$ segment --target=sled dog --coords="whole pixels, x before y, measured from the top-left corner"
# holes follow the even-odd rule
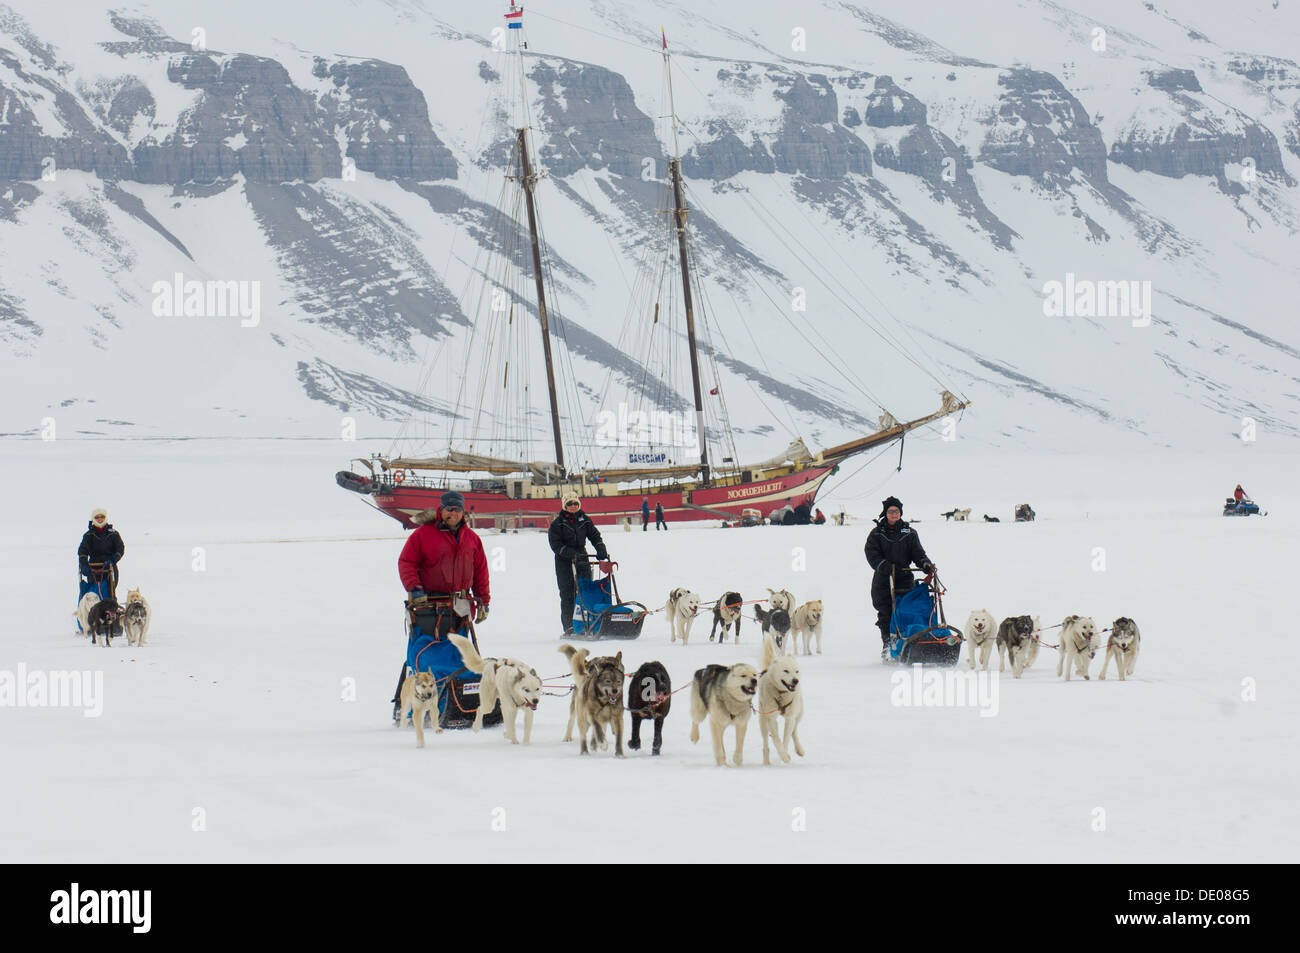
[[[761,606],[755,605],[756,619],[761,623],[764,637],[771,636],[775,641],[778,650],[783,654],[791,654],[793,650],[789,636],[791,625],[790,613],[780,608],[765,611]]]
[[[980,655],[978,665],[982,670],[988,670],[992,650],[996,640],[994,617],[984,609],[970,611],[964,633],[968,647],[968,664],[973,671],[976,667],[976,654]]]
[[[586,661],[590,653],[586,648],[576,650],[566,644],[559,647],[559,651],[563,653],[568,657],[575,682],[574,689],[570,695],[569,718],[565,734],[562,740],[569,743],[572,739],[572,732],[577,716],[577,700],[579,691],[586,674]]]
[[[1000,522],[1000,519],[996,517],[992,517],[986,514],[982,517],[984,521],[990,523],[995,523]]]
[[[957,509],[954,514],[954,521],[968,521],[972,508]]]
[[[741,624],[741,607],[743,603],[743,598],[738,592],[726,592],[713,607],[713,624],[711,628],[710,641],[714,642],[714,632],[720,624],[722,630],[719,642],[726,642],[728,627],[734,623],[735,631],[735,640],[738,644]]]
[[[1113,657],[1116,664],[1120,680],[1124,680],[1134,672],[1140,645],[1140,636],[1138,628],[1133,619],[1122,617],[1113,621],[1099,680],[1105,680],[1107,667]]]
[[[90,634],[89,614],[92,607],[101,601],[99,595],[94,592],[88,592],[82,596],[75,614],[80,626],[80,634],[86,635]]]
[[[604,656],[588,659],[582,663],[577,662],[578,651],[567,643],[558,648],[569,658],[576,685],[573,697],[581,743],[581,755],[589,754],[587,735],[589,726],[593,729],[594,743],[606,748],[604,729],[608,728],[615,738],[615,755],[623,758],[623,689],[624,673],[621,650],[616,656]]]
[[[764,640],[760,662],[761,671],[759,675],[758,691],[759,726],[763,744],[763,764],[770,765],[769,739],[775,746],[782,762],[790,763],[789,749],[792,740],[795,752],[802,758],[805,753],[797,736],[797,728],[803,713],[803,698],[797,661],[792,657],[780,655],[773,639],[768,635]],[[784,733],[780,729],[780,718],[784,718]]]
[[[996,638],[999,660],[999,672],[1005,672],[1005,655],[1010,657],[1014,678],[1020,678],[1024,667],[1024,662],[1033,631],[1033,619],[1026,615],[1005,618],[998,628]]]
[[[148,602],[142,595],[139,589],[131,589],[128,593],[125,609],[125,632],[130,645],[144,645],[147,633],[151,620],[151,609]]]
[[[1039,616],[1032,616],[1033,628],[1029,645],[1026,651],[1023,668],[1026,670],[1030,668],[1037,658],[1041,642],[1042,632],[1041,620]]]
[[[686,646],[691,628],[700,603],[700,597],[695,593],[687,589],[680,587],[672,590],[664,607],[667,611],[671,632],[671,641],[675,642],[680,634],[682,644]]]
[[[812,641],[815,634],[817,645],[817,654],[822,654],[822,637],[823,605],[821,600],[813,600],[801,606],[792,613],[790,618],[793,630],[792,647],[795,654],[799,653],[799,635],[803,632],[803,654],[812,654]]]
[[[1095,624],[1091,618],[1071,615],[1066,617],[1063,623],[1058,661],[1057,675],[1061,676],[1063,669],[1065,681],[1069,681],[1071,677],[1071,666],[1075,667],[1077,671],[1085,680],[1089,679],[1089,664],[1096,651],[1095,642],[1097,634]]]
[[[694,674],[691,690],[691,708],[692,726],[689,740],[698,744],[700,724],[707,719],[710,723],[716,765],[722,766],[727,762],[723,742],[723,732],[727,726],[735,726],[734,764],[742,765],[744,737],[752,711],[751,703],[757,691],[758,675],[753,666],[746,663],[738,663],[729,667],[712,664],[698,670]]]
[[[407,676],[401,688],[399,717],[396,723],[400,728],[402,722],[400,714],[411,710],[417,738],[417,747],[424,747],[424,723],[427,712],[436,727],[439,718],[439,685],[433,673],[421,671]],[[437,726],[436,733],[442,733],[443,729]]]
[[[945,521],[951,520],[954,515],[956,514],[957,510],[955,509],[939,514],[945,518]]]
[[[475,732],[481,731],[484,715],[491,712],[499,698],[505,726],[505,738],[515,744],[520,744],[516,732],[516,717],[519,710],[524,709],[524,744],[530,744],[533,719],[542,691],[542,681],[533,668],[515,659],[503,658],[481,657],[469,638],[451,633],[448,637],[460,652],[465,664],[471,671],[481,674],[479,705],[473,726]]]
[[[769,587],[768,590],[770,594],[769,600],[769,604],[772,609],[782,609],[788,612],[794,611],[796,603],[795,599],[789,590],[774,590]]]
[[[119,637],[123,634],[122,613],[121,607],[117,601],[110,597],[93,605],[87,615],[92,644],[97,644],[97,638],[102,636],[106,647],[110,646],[112,637]]]
[[[661,752],[663,723],[671,707],[671,682],[666,668],[658,661],[649,661],[640,666],[628,684],[627,693],[627,708],[631,718],[631,735],[628,745],[630,749],[637,750],[641,747],[639,734],[642,720],[654,720],[654,732],[651,755],[656,756]]]

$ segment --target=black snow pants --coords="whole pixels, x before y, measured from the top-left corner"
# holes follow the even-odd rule
[[[576,575],[589,580],[593,578],[590,563],[581,556],[575,560],[555,556],[555,569],[561,604],[562,631],[567,634],[571,634],[573,629],[573,617],[576,599]]]
[[[889,642],[889,627],[893,608],[890,591],[890,570],[894,569],[894,591],[897,598],[915,586],[915,580],[911,571],[906,567],[898,568],[887,562],[882,562],[874,574],[871,589],[872,606],[877,609],[877,626],[880,631],[883,644]]]

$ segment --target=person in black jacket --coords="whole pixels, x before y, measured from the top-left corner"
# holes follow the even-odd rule
[[[124,554],[124,542],[116,530],[107,521],[107,511],[100,506],[92,510],[91,520],[78,548],[79,570],[83,581],[82,593],[96,589],[101,579],[108,578],[108,593],[115,599],[118,576],[117,565]]]
[[[882,639],[882,659],[886,657],[892,608],[889,573],[893,573],[895,594],[900,594],[915,586],[910,566],[914,564],[928,573],[933,573],[936,568],[925,553],[917,534],[902,518],[903,504],[893,495],[882,502],[882,512],[867,540],[864,549],[867,560],[874,573],[871,589],[872,604],[878,611],[877,623]]]
[[[581,502],[576,494],[569,492],[564,495],[562,512],[553,521],[548,532],[548,540],[555,556],[555,568],[561,603],[562,628],[565,636],[573,635],[573,615],[576,597],[575,573],[583,578],[591,579],[591,572],[586,546],[588,539],[595,545],[597,561],[603,564],[609,562],[609,556],[601,535],[593,522],[581,509]],[[602,565],[602,570],[606,572],[608,567]]]

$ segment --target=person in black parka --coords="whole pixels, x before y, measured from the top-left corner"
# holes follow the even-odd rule
[[[98,577],[92,574],[92,564],[102,568],[101,572],[108,572],[110,594],[115,600],[118,577],[117,565],[124,554],[124,542],[112,525],[107,522],[107,512],[102,506],[92,509],[92,516],[78,549],[79,569],[82,579],[92,585],[98,582]]]
[[[580,498],[575,493],[566,493],[563,502],[563,509],[550,526],[548,533],[549,544],[555,556],[555,568],[561,603],[562,630],[565,636],[573,635],[573,618],[576,596],[576,576],[591,579],[591,568],[587,558],[586,545],[588,539],[595,547],[597,560],[602,563],[608,562],[609,556],[600,533],[591,519],[582,511]]]
[[[882,502],[882,512],[867,540],[864,549],[867,560],[874,573],[871,589],[872,602],[878,613],[877,623],[882,639],[882,658],[884,658],[889,640],[889,627],[892,610],[890,591],[890,572],[894,577],[894,592],[899,595],[915,586],[910,566],[914,565],[932,574],[936,567],[928,558],[916,533],[902,518],[902,502],[892,496]]]

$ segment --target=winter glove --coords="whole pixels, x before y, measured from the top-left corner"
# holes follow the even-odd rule
[[[475,624],[482,624],[488,616],[489,612],[489,606],[486,604],[479,604],[475,618]]]
[[[409,593],[409,601],[414,604],[425,601],[427,598],[425,591],[421,588],[411,589]]]

